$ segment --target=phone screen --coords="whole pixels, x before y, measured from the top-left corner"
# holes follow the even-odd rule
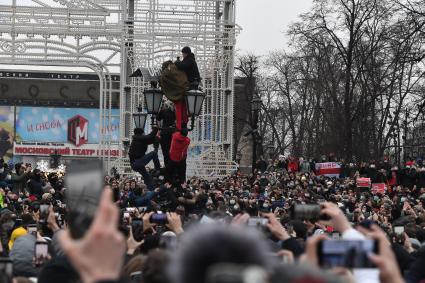
[[[11,259],[9,258],[0,258],[0,282],[12,283],[13,281],[13,263]]]
[[[28,233],[34,236],[37,236],[37,226],[35,225],[28,225]]]
[[[34,255],[34,263],[36,267],[43,265],[48,259],[48,244],[45,242],[41,242],[37,241],[35,244]]]
[[[35,254],[36,258],[46,258],[48,255],[48,244],[45,242],[36,242],[35,247]]]
[[[46,221],[49,213],[49,205],[45,204],[41,204],[40,207],[40,222],[42,222]]]
[[[67,174],[65,177],[67,204],[69,210],[68,217],[68,222],[71,234],[75,238],[81,238],[89,227],[96,212],[103,186],[103,166],[101,160],[74,160],[67,166]]]
[[[399,234],[403,234],[404,232],[404,226],[394,226],[394,233]]]
[[[331,235],[333,240],[339,240],[340,238],[340,234],[337,232],[332,232],[332,234]]]
[[[368,256],[369,253],[378,253],[377,242],[374,240],[324,240],[319,244],[318,254],[320,266],[326,268],[340,267],[353,268],[374,268],[375,266],[370,260]]]

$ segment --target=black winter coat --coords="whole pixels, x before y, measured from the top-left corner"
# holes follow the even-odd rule
[[[185,72],[187,76],[189,83],[192,83],[200,79],[200,75],[198,67],[194,57],[193,52],[192,54],[188,56],[182,61],[175,62],[178,69]]]
[[[44,192],[43,191],[43,187],[41,182],[41,178],[38,176],[32,176],[28,184],[28,190],[30,194],[35,196],[39,199],[41,199]]]
[[[146,153],[148,146],[148,145],[153,144],[156,140],[156,135],[159,129],[155,128],[154,128],[150,134],[146,135],[133,135],[133,136],[129,151],[129,155],[130,163],[132,163],[137,159],[143,157]]]
[[[162,109],[157,116],[157,120],[162,122],[161,136],[165,134],[171,136],[174,131],[175,123],[176,115],[175,117],[175,112],[169,109]]]

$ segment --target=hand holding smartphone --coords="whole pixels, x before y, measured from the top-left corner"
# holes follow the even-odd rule
[[[370,253],[378,254],[378,244],[376,240],[367,239],[365,240],[324,240],[320,242],[317,249],[318,253],[317,254],[320,266],[324,268],[344,267],[347,268],[376,268],[369,258]]]
[[[36,266],[40,266],[44,264],[48,259],[49,258],[48,251],[48,242],[38,241],[35,243],[34,256],[34,261]]]
[[[103,163],[99,160],[74,160],[67,166],[67,174],[65,177],[66,191],[68,214],[68,223],[72,237],[75,238],[81,238],[89,228],[96,212],[103,188]]]
[[[31,224],[27,226],[28,232],[28,233],[32,235],[36,238],[37,238],[37,230],[38,232],[37,225],[35,224]]]

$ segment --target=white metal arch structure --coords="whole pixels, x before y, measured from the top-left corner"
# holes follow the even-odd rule
[[[236,164],[232,162],[233,124],[233,79],[235,38],[237,30],[235,23],[235,0],[135,0],[130,2],[129,13],[123,15],[129,31],[126,35],[125,51],[124,56],[129,65],[127,70],[122,69],[122,77],[126,77],[129,72],[141,67],[153,70],[161,67],[162,63],[168,60],[176,60],[176,56],[181,56],[181,49],[185,46],[190,46],[196,57],[202,78],[203,88],[207,95],[201,116],[197,119],[195,129],[191,134],[190,158],[188,160],[188,174],[202,176],[206,178],[224,176],[236,169]],[[129,140],[132,130],[130,118],[139,103],[143,102],[142,92],[148,82],[138,79],[126,81],[130,91],[121,101],[123,110],[121,119],[122,123],[123,141]],[[98,0],[97,3],[104,3],[109,0]],[[123,163],[120,167],[127,167]]]
[[[178,56],[182,47],[187,45],[191,47],[196,55],[207,97],[200,117],[192,134],[191,156],[189,160],[188,169],[189,174],[215,177],[228,174],[236,168],[232,161],[233,125],[233,65],[236,30],[234,9],[236,0],[2,0],[0,7],[0,64],[75,66],[88,67],[98,74],[101,86],[100,101],[101,118],[100,125],[106,127],[112,117],[111,110],[112,94],[120,93],[120,115],[121,121],[119,146],[130,139],[133,125],[131,117],[142,98],[143,89],[148,83],[140,79],[129,79],[128,75],[140,66],[153,69],[160,67],[163,61],[174,59]],[[126,173],[128,168],[125,155],[114,161],[105,156],[109,169],[113,164],[122,173]],[[100,132],[100,149],[109,149],[113,144],[110,136]],[[114,89],[111,80],[111,73],[120,73],[121,81],[119,89]]]
[[[100,83],[100,95],[99,99],[100,111],[99,130],[109,126],[112,117],[111,112],[112,95],[115,91],[119,94],[120,88],[114,89],[111,78],[111,69],[120,70],[121,64],[122,25],[120,21],[120,11],[111,11],[91,1],[81,0],[10,0],[8,5],[0,5],[0,63],[10,65],[36,65],[76,67],[85,67],[90,69],[98,75]],[[100,152],[110,149],[113,144],[111,136],[104,132],[100,131],[99,148]],[[106,169],[110,170],[111,162],[109,155],[102,154],[102,158],[106,161]]]

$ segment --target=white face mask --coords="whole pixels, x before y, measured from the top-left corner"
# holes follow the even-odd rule
[[[0,173],[3,173],[4,172],[4,168],[1,168],[0,171]]]
[[[231,199],[229,203],[231,204],[229,205],[234,205],[236,203],[234,199]]]
[[[11,180],[11,175],[9,173],[6,177],[6,180]]]

